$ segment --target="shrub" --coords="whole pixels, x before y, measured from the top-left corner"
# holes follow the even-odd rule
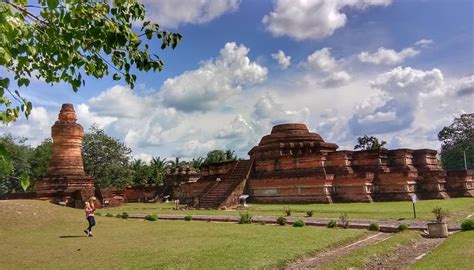
[[[277,224],[281,226],[285,226],[287,221],[288,220],[284,217],[278,217],[276,221]]]
[[[440,207],[435,207],[432,211],[432,212],[435,216],[438,223],[442,223],[443,221],[449,217],[449,215],[448,211],[443,209]]]
[[[291,216],[292,210],[292,209],[288,207],[284,209],[284,211],[286,215],[287,216]]]
[[[313,210],[309,210],[306,212],[307,216],[308,217],[312,217],[314,212]]]
[[[399,225],[397,229],[398,232],[402,232],[408,229],[408,225],[407,224],[403,224],[403,223]]]
[[[347,229],[349,226],[349,221],[347,213],[343,213],[343,215],[342,213],[339,219],[340,221],[340,227],[345,228],[343,229]]]
[[[241,224],[248,224],[252,223],[252,215],[250,213],[246,212],[244,213],[240,213],[240,218],[238,223]]]
[[[109,217],[113,217],[114,215],[110,213],[108,213],[104,216]]]
[[[328,222],[327,225],[328,228],[335,228],[337,224],[338,223],[334,220],[332,220]]]
[[[474,230],[474,219],[466,219],[462,221],[461,227],[462,231]]]
[[[305,222],[302,220],[298,220],[294,222],[292,226],[295,227],[303,227],[305,226]]]
[[[184,218],[185,221],[191,221],[192,220],[192,216],[190,215],[186,215]]]
[[[119,212],[118,215],[117,213],[115,217],[118,218],[122,218],[122,216]]]
[[[123,212],[121,216],[122,219],[128,219],[129,216],[127,212]]]
[[[153,215],[149,215],[145,216],[145,220],[152,221],[156,221],[158,220],[158,216],[154,214]]]
[[[102,213],[100,212],[95,213],[96,216],[102,216]]]
[[[379,231],[380,227],[379,224],[375,223],[371,223],[370,225],[369,223],[369,230],[372,231]]]
[[[259,224],[262,225],[266,225],[266,222],[262,221],[261,220]]]

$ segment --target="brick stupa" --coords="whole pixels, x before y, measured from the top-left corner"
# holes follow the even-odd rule
[[[77,123],[76,113],[72,104],[63,104],[59,114],[58,119],[52,127],[52,139],[53,143],[52,156],[48,166],[47,176],[37,182],[36,187],[37,196],[41,199],[48,200],[52,202],[65,202],[68,206],[81,207],[83,202],[89,197],[94,195],[94,184],[92,178],[85,175],[81,150],[84,133],[83,127]]]

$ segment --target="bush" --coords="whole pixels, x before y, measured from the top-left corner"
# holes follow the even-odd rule
[[[303,227],[305,226],[305,222],[302,220],[298,220],[294,222],[292,226],[295,227]]]
[[[123,212],[121,216],[122,219],[128,219],[129,216],[127,212]]]
[[[190,215],[186,215],[184,218],[185,221],[191,221],[192,220],[192,216]]]
[[[281,226],[285,226],[287,221],[288,220],[284,217],[278,217],[276,221],[277,224]]]
[[[474,219],[466,219],[461,223],[461,227],[462,231],[465,231],[474,230]]]
[[[158,216],[154,214],[153,215],[149,215],[145,216],[145,220],[152,221],[156,221],[158,220]]]
[[[372,231],[379,231],[380,227],[379,224],[375,223],[371,223],[369,226],[369,230]]]
[[[312,217],[314,212],[313,210],[309,210],[306,212],[307,216],[308,217]]]
[[[109,217],[113,217],[114,215],[110,213],[108,213],[104,216]]]
[[[291,216],[292,210],[292,209],[288,207],[284,209],[284,211],[286,215],[287,216]]]
[[[262,225],[266,225],[266,222],[262,221],[261,220],[259,224]]]
[[[340,221],[340,227],[345,228],[343,229],[347,229],[349,226],[349,221],[347,213],[343,213],[343,215],[342,213],[339,219]]]
[[[247,213],[240,213],[240,218],[238,223],[241,224],[248,224],[252,223],[252,215],[250,213],[246,212]]]
[[[408,225],[407,224],[403,224],[403,223],[399,225],[397,229],[398,232],[402,232],[408,229]]]
[[[327,223],[327,228],[335,228],[337,224],[338,223],[334,220],[332,220]]]
[[[118,215],[117,213],[115,217],[118,218],[122,218],[122,216],[119,212]]]
[[[102,213],[100,212],[95,213],[96,216],[102,216]]]
[[[441,223],[449,217],[449,215],[448,211],[443,209],[440,207],[435,207],[432,211],[432,212],[435,216],[438,223]]]

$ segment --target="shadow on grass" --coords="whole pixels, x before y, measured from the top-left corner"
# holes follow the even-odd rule
[[[66,235],[62,236],[59,236],[59,238],[79,238],[88,237],[85,235]]]

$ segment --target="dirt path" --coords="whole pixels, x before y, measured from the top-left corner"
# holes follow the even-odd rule
[[[366,246],[375,244],[390,238],[393,234],[383,233],[377,233],[366,238],[350,244],[345,246],[339,247],[319,254],[313,257],[307,257],[300,260],[287,266],[286,269],[315,269],[338,259],[348,254],[352,251]]]
[[[445,238],[421,238],[406,245],[398,247],[395,251],[376,258],[364,267],[364,269],[405,269],[409,266],[413,264],[424,256],[429,252],[435,248],[445,240]]]

